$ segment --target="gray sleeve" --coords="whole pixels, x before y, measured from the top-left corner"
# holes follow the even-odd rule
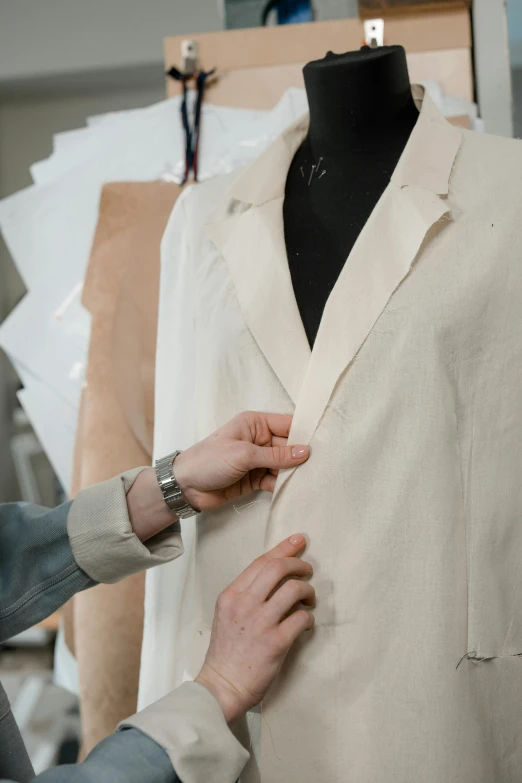
[[[97,745],[82,764],[56,767],[41,774],[34,778],[34,783],[181,783],[173,768],[166,751],[150,738],[137,729],[130,729],[112,735]],[[1,780],[0,783],[13,783],[13,781]]]
[[[70,597],[94,583],[75,561],[67,533],[67,520],[71,504],[67,503],[53,510],[21,503],[0,505],[0,642],[6,640],[43,620],[63,605]]]

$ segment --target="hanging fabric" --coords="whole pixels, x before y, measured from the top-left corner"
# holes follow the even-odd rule
[[[182,84],[182,98],[180,112],[185,141],[185,165],[183,178],[180,184],[185,184],[192,173],[195,182],[198,178],[198,154],[201,124],[201,111],[206,81],[214,74],[215,68],[208,72],[200,70],[193,74],[184,74],[173,65],[166,74]],[[189,113],[189,103],[188,98],[189,94],[188,83],[194,81],[196,94],[192,122]]]

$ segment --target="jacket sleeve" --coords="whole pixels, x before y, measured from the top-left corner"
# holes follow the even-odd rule
[[[26,504],[0,504],[0,643],[41,621],[59,608],[76,593],[98,582],[115,582],[129,575],[173,559],[183,552],[178,522],[143,544],[133,533],[127,510],[126,496],[143,467],[82,491],[74,501],[52,510]]]
[[[248,753],[233,735],[227,725],[219,704],[206,688],[198,683],[187,682],[156,703],[121,724],[119,731],[98,744],[82,764],[57,767],[45,772],[34,778],[34,783],[182,783],[236,783],[249,757]]]
[[[76,765],[66,765],[53,768],[40,774],[33,779],[33,783],[180,783],[165,750],[150,738],[136,728],[112,735],[97,745],[83,763]],[[13,781],[0,780],[0,783],[13,783]]]
[[[120,729],[130,727],[139,729],[153,739],[166,750],[173,766],[183,783],[235,783],[251,756],[230,730],[218,701],[203,685],[195,682],[186,682],[165,696],[120,724]]]

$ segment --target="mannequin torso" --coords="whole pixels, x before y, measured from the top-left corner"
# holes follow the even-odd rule
[[[310,127],[307,136],[298,150],[288,172],[283,209],[286,248],[295,295],[309,342],[313,346],[327,299],[362,229],[387,185],[418,117],[411,93],[405,54],[402,47],[385,47],[377,50],[365,49],[341,55],[329,54],[322,60],[309,63],[303,70],[310,110]]]

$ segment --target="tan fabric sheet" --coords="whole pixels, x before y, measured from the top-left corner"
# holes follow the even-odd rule
[[[151,463],[155,358],[160,244],[165,225],[180,190],[177,185],[162,183],[116,183],[105,186],[101,198],[99,219],[84,289],[83,303],[92,314],[92,329],[85,390],[82,399],[76,447],[73,493],[137,466]],[[102,585],[74,598],[74,645],[79,667],[80,695],[85,753],[114,730],[118,723],[136,710],[139,667],[143,620],[144,575],[136,575],[114,585]]]

